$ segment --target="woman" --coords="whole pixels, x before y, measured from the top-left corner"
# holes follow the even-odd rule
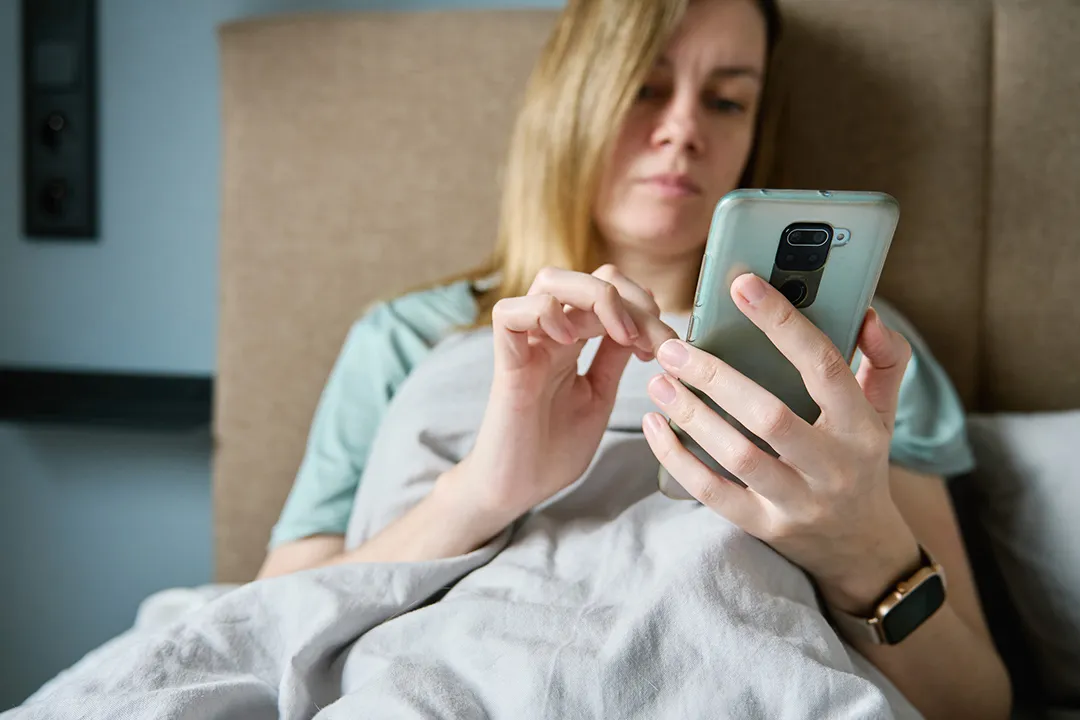
[[[766,283],[748,274],[733,282],[732,299],[798,367],[823,416],[811,427],[763,389],[678,339],[672,327],[685,327],[712,210],[721,196],[739,185],[751,162],[768,60],[779,30],[772,0],[570,0],[534,72],[511,145],[498,249],[491,264],[468,278],[379,305],[354,327],[320,403],[303,467],[275,533],[262,578],[344,563],[433,560],[472,553],[538,506],[557,508],[552,518],[569,523],[575,514],[558,503],[586,491],[581,479],[594,461],[624,386],[655,357],[664,371],[647,382],[651,400],[747,484],[745,489],[721,479],[681,447],[656,411],[639,418],[646,442],[658,461],[711,512],[772,548],[812,578],[826,614],[866,615],[891,585],[921,564],[921,546],[943,565],[949,581],[945,604],[899,645],[877,645],[854,633],[845,637],[927,717],[1007,717],[1010,704],[1009,681],[989,637],[941,474],[963,470],[970,460],[954,425],[960,410],[937,365],[921,346],[913,364],[909,344],[870,311],[858,341],[863,358],[856,375],[830,343]],[[392,397],[422,359],[454,369],[454,348],[428,359],[429,349],[470,324],[494,356],[485,409],[475,433],[445,453],[457,461],[430,482],[403,486],[401,502],[344,535],[361,471],[384,438],[383,421]],[[701,389],[778,451],[780,459],[761,453],[675,379]],[[368,493],[378,500],[380,478],[365,472],[356,509]],[[932,425],[940,435],[916,438],[915,424]],[[949,415],[914,422],[913,413]],[[924,393],[938,383],[933,403]]]

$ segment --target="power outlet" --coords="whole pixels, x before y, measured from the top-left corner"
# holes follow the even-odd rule
[[[23,34],[23,98],[24,232],[30,238],[96,239],[98,231],[97,162],[97,129],[96,4],[93,0],[22,0]]]

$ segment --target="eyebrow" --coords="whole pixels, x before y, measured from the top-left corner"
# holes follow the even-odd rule
[[[732,65],[728,66],[720,66],[712,70],[709,75],[710,79],[723,79],[741,77],[746,77],[760,81],[762,74],[760,70],[753,66]],[[671,60],[666,57],[661,57],[657,63],[658,67],[668,68],[672,66]]]

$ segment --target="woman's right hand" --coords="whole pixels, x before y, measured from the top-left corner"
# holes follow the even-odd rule
[[[488,404],[474,447],[462,462],[440,479],[436,489],[453,494],[457,503],[465,503],[471,513],[480,512],[491,524],[493,533],[578,479],[591,462],[611,414],[618,386],[631,354],[648,361],[662,343],[677,334],[659,319],[660,310],[650,294],[608,264],[589,274],[552,268],[541,270],[526,296],[500,300],[493,308],[494,376]],[[604,336],[587,374],[578,375],[578,357],[587,338]]]

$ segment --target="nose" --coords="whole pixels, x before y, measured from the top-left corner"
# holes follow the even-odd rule
[[[653,135],[653,144],[659,147],[666,146],[674,146],[674,149],[695,156],[701,155],[705,151],[701,128],[700,110],[694,98],[687,97],[685,93],[673,93],[668,103],[664,106]]]

